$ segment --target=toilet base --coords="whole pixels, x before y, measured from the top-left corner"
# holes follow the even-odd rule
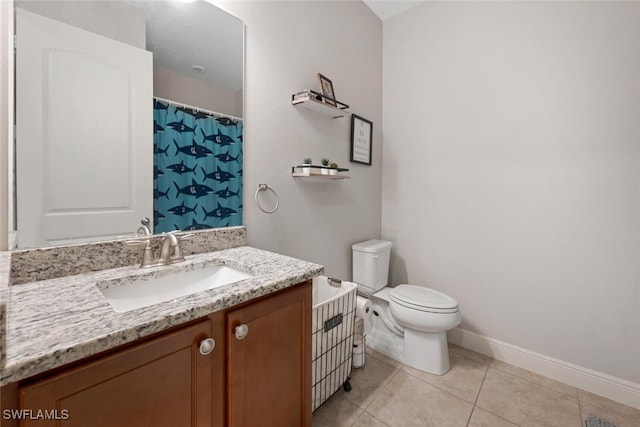
[[[433,333],[421,332],[405,328],[404,334],[403,357],[403,363],[417,369],[437,375],[442,375],[449,371],[450,367],[446,333],[444,332],[437,332]]]

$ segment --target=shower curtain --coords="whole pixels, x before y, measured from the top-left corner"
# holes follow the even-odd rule
[[[242,225],[242,203],[243,121],[208,113],[154,99],[154,233],[176,230],[193,230]]]

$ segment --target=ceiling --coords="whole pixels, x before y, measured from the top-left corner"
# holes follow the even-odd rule
[[[142,48],[146,37],[146,49],[153,52],[154,66],[159,66],[185,76],[235,92],[243,89],[244,33],[243,22],[207,1],[162,0],[13,0],[16,6],[53,19]],[[131,36],[142,22],[145,26],[143,41]],[[202,67],[204,71],[200,74],[193,69],[193,65]],[[126,35],[120,39],[119,32]],[[127,25],[134,25],[133,30]]]
[[[383,21],[394,16],[423,3],[426,0],[363,0],[366,5]]]
[[[243,66],[244,26],[240,20],[206,1],[187,2],[183,1],[154,0],[148,1],[129,1],[129,5],[141,11],[146,19],[147,50],[154,52],[154,65],[163,67],[183,75],[202,80],[231,91],[238,91],[243,89]],[[193,71],[192,65],[203,67],[205,71],[201,75]]]

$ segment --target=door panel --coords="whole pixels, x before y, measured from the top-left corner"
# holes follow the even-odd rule
[[[141,218],[153,216],[152,53],[21,9],[16,9],[16,42],[19,47],[16,52],[16,152],[18,247],[33,247],[69,240],[130,234],[135,230]]]

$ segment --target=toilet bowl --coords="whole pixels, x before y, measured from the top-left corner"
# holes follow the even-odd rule
[[[426,287],[407,284],[398,285],[394,288],[386,287],[391,243],[379,240],[370,240],[353,245],[353,281],[358,284],[358,293],[371,299],[373,306],[374,317],[365,326],[368,344],[375,350],[415,368],[437,375],[442,375],[450,369],[446,332],[460,324],[461,316],[457,301],[448,295]]]
[[[396,286],[390,292],[389,310],[396,322],[404,328],[403,357],[403,363],[418,369],[437,375],[442,375],[450,369],[446,332],[460,324],[461,318],[457,301],[446,294],[424,287],[406,284]]]

